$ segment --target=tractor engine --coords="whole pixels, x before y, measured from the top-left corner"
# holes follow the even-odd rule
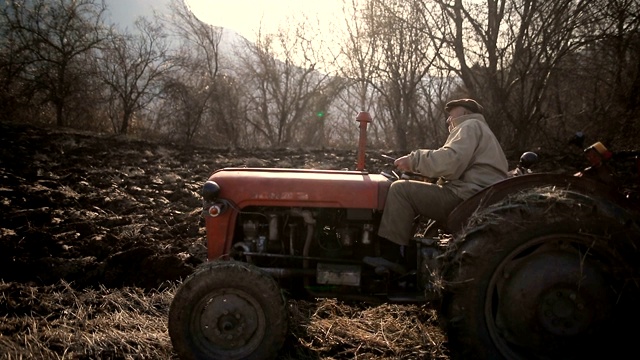
[[[374,219],[376,215],[372,210],[320,208],[313,209],[299,208],[273,208],[248,208],[243,210],[239,216],[232,248],[231,257],[253,264],[279,278],[303,276],[306,286],[314,282],[319,285],[360,286],[362,274],[361,259],[366,256],[375,256],[377,245],[374,241],[375,237]]]
[[[234,250],[249,252],[284,254],[282,255],[328,257],[333,258],[352,257],[354,249],[362,245],[368,246],[372,244],[373,230],[373,214],[371,210],[349,209],[313,209],[291,208],[280,209],[276,208],[250,208],[242,211],[238,221],[238,236],[234,245]]]

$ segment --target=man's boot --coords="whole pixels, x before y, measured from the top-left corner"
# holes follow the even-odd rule
[[[382,267],[401,275],[407,273],[407,269],[404,264],[406,263],[401,246],[387,239],[380,239],[380,257],[370,257],[368,256],[363,258],[363,262],[369,265],[377,268]]]

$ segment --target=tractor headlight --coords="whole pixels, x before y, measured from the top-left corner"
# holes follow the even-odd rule
[[[216,201],[219,195],[220,191],[220,187],[216,182],[212,181],[206,181],[203,187],[202,191],[202,195],[205,202],[212,202]]]

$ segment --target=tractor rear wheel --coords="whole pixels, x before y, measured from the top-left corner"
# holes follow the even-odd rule
[[[638,337],[639,301],[640,237],[636,217],[617,206],[569,191],[545,188],[522,192],[480,211],[471,218],[464,234],[459,234],[446,255],[443,279],[445,288],[441,314],[447,332],[452,359],[555,359],[626,358]]]
[[[205,264],[183,283],[176,293],[170,307],[169,318],[169,332],[174,349],[181,359],[270,359],[274,357],[283,344],[287,330],[288,320],[285,301],[275,280],[252,265],[234,261],[212,261]]]

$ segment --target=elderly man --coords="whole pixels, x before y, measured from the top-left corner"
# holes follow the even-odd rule
[[[394,265],[395,259],[400,252],[399,246],[408,245],[411,238],[414,218],[419,214],[439,222],[445,222],[450,212],[460,203],[485,187],[507,177],[508,163],[499,143],[487,124],[482,114],[483,110],[482,106],[472,99],[459,99],[448,102],[444,108],[448,116],[446,123],[450,134],[443,146],[438,149],[419,149],[397,159],[394,164],[400,170],[414,172],[429,178],[439,179],[436,183],[407,180],[395,181],[389,189],[378,233],[380,237],[390,240],[383,244],[383,256],[391,261],[386,262],[382,258],[365,259],[366,262],[376,266],[385,265],[392,271],[401,272],[402,268]]]

